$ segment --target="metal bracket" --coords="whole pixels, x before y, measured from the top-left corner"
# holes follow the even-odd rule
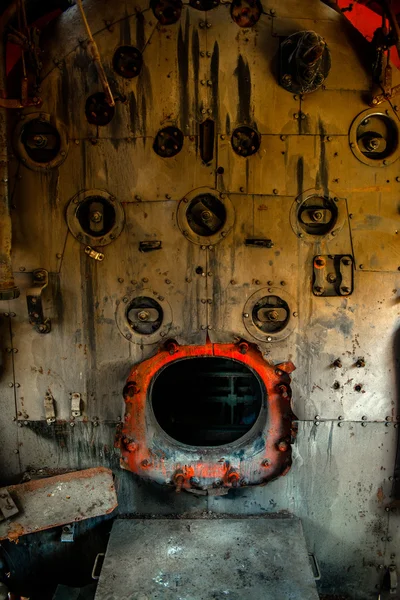
[[[71,413],[73,417],[77,417],[81,416],[81,394],[79,393],[72,393],[71,400]]]
[[[55,408],[55,403],[54,398],[51,393],[52,392],[48,391],[45,396],[44,401],[45,415],[47,423],[50,424],[54,423],[56,419]]]
[[[139,251],[142,252],[148,252],[156,250],[162,249],[162,241],[150,240],[146,240],[148,241],[140,241],[139,244]]]
[[[75,525],[76,524],[73,523],[63,526],[61,536],[61,542],[64,542],[69,543],[74,542],[74,537]]]
[[[353,266],[354,262],[352,256],[348,255],[319,255],[314,258],[313,265],[314,280],[313,283],[313,294],[316,296],[349,296],[353,291]]]
[[[19,513],[19,509],[18,509],[6,488],[0,489],[0,521],[7,519]]]
[[[392,564],[392,565],[389,566],[389,576],[390,590],[390,594],[397,594],[398,588],[398,580],[396,566]]]
[[[93,580],[97,580],[100,578],[100,574],[103,562],[104,562],[105,553],[100,553],[96,556],[95,560],[91,575]],[[100,564],[99,566],[99,562],[100,560]]]
[[[247,238],[249,239],[245,239],[245,246],[264,248],[272,248],[274,247],[274,243],[270,239],[264,238]]]
[[[27,301],[29,320],[30,323],[35,326],[36,331],[43,334],[51,332],[51,320],[43,315],[42,293],[48,284],[48,271],[44,269],[38,269],[33,272],[33,284],[27,291]]]
[[[85,253],[91,258],[100,262],[104,260],[105,257],[104,254],[95,250],[91,247],[90,246],[86,246],[85,249]]]

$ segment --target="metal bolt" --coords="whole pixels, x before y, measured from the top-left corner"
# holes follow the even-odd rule
[[[137,316],[138,316],[138,319],[142,321],[146,321],[149,319],[150,315],[151,314],[147,311],[143,310],[139,312]]]
[[[245,318],[249,318],[249,313],[244,313],[243,316]]]
[[[277,447],[280,452],[285,452],[288,450],[289,446],[287,442],[288,441],[282,440],[278,443]]]

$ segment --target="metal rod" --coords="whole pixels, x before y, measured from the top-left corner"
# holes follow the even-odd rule
[[[76,3],[80,12],[89,40],[87,46],[87,48],[95,64],[106,98],[106,102],[111,106],[115,106],[115,102],[105,73],[104,69],[101,62],[101,58],[99,52],[91,31],[82,5],[82,0],[76,0]]]

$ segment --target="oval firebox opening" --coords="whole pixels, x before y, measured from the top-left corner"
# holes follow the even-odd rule
[[[248,433],[259,417],[266,391],[259,378],[251,369],[242,363],[231,359],[212,357],[199,357],[179,360],[164,367],[155,378],[151,391],[151,400],[155,418],[163,430],[171,437],[179,442],[192,446],[221,446],[237,441]]]

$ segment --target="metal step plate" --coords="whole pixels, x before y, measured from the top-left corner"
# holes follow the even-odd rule
[[[116,520],[113,526],[99,582],[95,600],[306,600],[319,600],[314,580],[300,520],[296,518],[247,518],[243,519],[198,519]]]

